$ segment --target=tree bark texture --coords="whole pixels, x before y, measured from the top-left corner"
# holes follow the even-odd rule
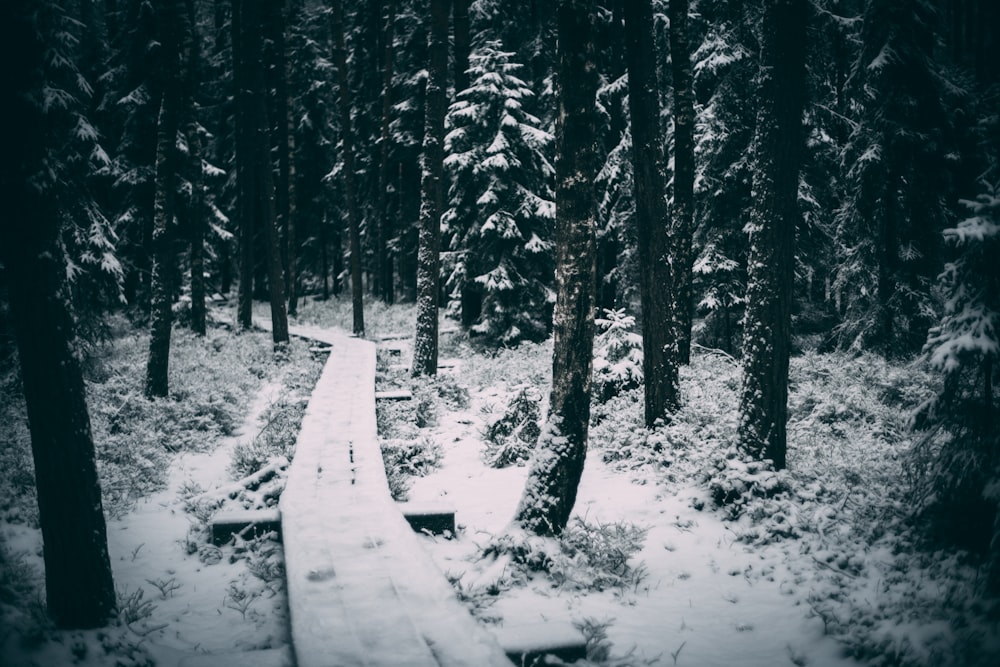
[[[360,215],[357,198],[354,157],[354,142],[351,117],[350,79],[348,71],[344,26],[343,5],[342,0],[331,0],[331,29],[334,41],[333,57],[334,65],[337,71],[338,96],[342,152],[343,156],[343,186],[348,217],[350,265],[353,319],[353,333],[357,336],[364,336],[365,327],[364,322],[360,230]]]
[[[635,0],[625,3],[625,38],[629,104],[631,118],[635,211],[638,242],[643,348],[643,365],[645,396],[645,424],[651,428],[658,419],[665,419],[678,406],[678,351],[672,310],[674,286],[671,265],[676,256],[672,256],[669,235],[670,215],[666,194],[666,181],[656,73],[656,59],[653,38],[653,17],[651,0]]]
[[[376,271],[379,277],[380,296],[387,305],[393,303],[395,294],[393,259],[388,250],[388,242],[392,235],[392,224],[390,186],[391,169],[390,158],[390,126],[392,118],[392,84],[394,73],[394,54],[395,26],[397,11],[397,0],[389,0],[383,55],[382,112],[380,136],[379,185],[379,220],[377,228],[376,251]]]
[[[590,390],[592,374],[596,280],[595,268],[597,203],[593,184],[598,167],[596,98],[598,83],[594,38],[595,6],[593,0],[560,0],[557,12],[558,40],[558,111],[556,133],[556,300],[554,326],[553,376],[549,412],[514,520],[525,530],[541,535],[558,535],[565,527],[573,508],[585,461],[590,415]]]
[[[443,204],[443,142],[446,102],[448,22],[449,0],[430,0],[431,24],[429,43],[429,64],[426,90],[425,123],[422,158],[421,195],[418,224],[419,228],[417,268],[417,308],[416,331],[412,367],[412,375],[436,375],[438,360],[438,318],[440,270],[440,221]]]
[[[160,65],[163,94],[158,119],[155,176],[154,220],[152,237],[153,259],[151,282],[152,301],[149,352],[146,373],[145,394],[147,398],[164,397],[168,394],[169,356],[172,321],[173,274],[174,268],[173,231],[176,202],[175,184],[179,159],[176,144],[183,103],[183,62],[180,56],[181,23],[183,8],[181,0],[172,0],[159,6],[158,37],[161,43]]]
[[[752,205],[748,227],[750,232],[747,298],[743,344],[743,370],[740,394],[739,444],[742,450],[757,459],[770,459],[778,470],[785,466],[790,322],[794,260],[794,238],[798,216],[797,195],[803,138],[802,119],[805,77],[806,4],[796,0],[767,0],[761,27],[761,61],[757,83],[757,125],[751,151],[754,168]]]
[[[454,86],[456,95],[469,87],[468,69],[471,50],[471,39],[469,9],[470,0],[453,0],[454,58]]]
[[[692,237],[693,231],[695,163],[694,152],[694,131],[695,119],[688,25],[689,0],[671,0],[669,4],[669,37],[673,83],[674,159],[673,190],[673,215],[671,239],[673,316],[679,363],[686,364],[690,361],[692,318]]]
[[[206,296],[204,250],[206,222],[202,136],[196,114],[191,111],[187,120],[185,131],[189,154],[190,181],[192,190],[189,214],[190,238],[190,265],[191,329],[198,335],[206,335]],[[187,0],[185,9],[187,18],[183,41],[184,58],[187,63],[185,84],[186,90],[185,97],[192,102],[196,99],[201,68],[201,56],[198,36],[195,27],[194,4]]]
[[[233,71],[235,94],[235,136],[236,204],[239,232],[239,275],[237,301],[237,324],[239,329],[247,330],[253,327],[252,318],[254,255],[254,218],[250,192],[250,159],[252,140],[249,134],[248,116],[250,103],[247,90],[247,54],[244,46],[245,18],[243,14],[244,0],[232,0],[231,13]]]
[[[34,22],[36,7],[32,0],[14,0],[0,4],[0,54],[5,62],[18,64],[2,75],[9,102],[4,108],[6,122],[16,130],[4,133],[0,150],[8,159],[0,161],[0,198],[4,203],[4,215],[0,217],[0,261],[4,265],[8,301],[18,353],[31,438],[43,549],[47,609],[58,628],[90,628],[105,625],[116,612],[116,598],[107,546],[106,526],[84,385],[69,302],[65,262],[59,238],[63,215],[52,192],[40,192],[32,181],[43,170],[50,123],[45,113],[34,104],[43,86],[44,43]]]
[[[267,281],[272,324],[272,338],[276,346],[286,343],[289,337],[280,249],[280,239],[276,225],[274,177],[271,156],[270,126],[268,121],[266,94],[267,88],[263,57],[263,16],[260,3],[250,0],[234,0],[234,23],[238,23],[238,41],[234,33],[234,55],[241,70],[237,76],[238,135],[236,149],[239,208],[242,219],[241,255],[240,324],[244,329],[252,325],[250,284],[244,285],[244,279],[250,280],[253,273],[254,232],[263,234],[263,249],[266,254]]]

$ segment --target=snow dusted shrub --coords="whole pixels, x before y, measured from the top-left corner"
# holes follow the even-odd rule
[[[1000,378],[1000,275],[996,270],[1000,256],[1000,180],[973,202],[964,202],[973,215],[943,233],[947,242],[956,248],[957,258],[947,264],[939,279],[945,295],[944,313],[937,325],[931,328],[922,354],[943,377],[942,389],[915,412],[914,425],[925,432],[916,449],[918,505],[942,530],[944,536],[963,547],[990,554],[991,564],[988,587],[993,594],[1000,595],[1000,434],[1000,414],[992,392]]]
[[[307,403],[305,399],[292,401],[282,398],[270,405],[261,417],[263,424],[253,439],[248,442],[240,442],[234,447],[230,470],[235,479],[242,479],[259,471],[275,459],[280,457],[291,459],[301,423]]]
[[[380,443],[384,466],[391,494],[394,500],[401,501],[406,500],[410,478],[425,476],[440,466],[444,451],[437,442],[427,437],[411,440],[383,439]]]
[[[769,461],[759,461],[740,452],[733,447],[727,451],[725,459],[721,464],[709,484],[709,489],[712,499],[716,505],[725,509],[731,519],[741,516],[750,502],[756,498],[770,498],[788,490],[787,476],[779,471],[775,471]]]
[[[596,319],[598,331],[594,345],[594,395],[602,403],[624,391],[632,390],[641,386],[643,379],[642,363],[643,359],[642,337],[634,332],[635,318],[626,314],[624,309],[604,309],[605,317]]]
[[[510,574],[515,580],[528,580],[534,572],[543,572],[551,579],[553,586],[579,590],[599,591],[617,589],[623,592],[636,589],[647,575],[644,563],[632,563],[632,559],[642,548],[648,529],[625,521],[613,523],[589,522],[580,517],[573,517],[560,535],[556,538],[542,537],[519,532],[509,532],[494,538],[484,552],[488,555],[505,555],[510,557],[513,570]]]
[[[486,444],[483,454],[484,461],[491,467],[498,468],[522,464],[529,459],[540,434],[541,411],[540,407],[541,397],[537,388],[530,386],[520,386],[517,390],[501,417],[487,426],[483,434]]]

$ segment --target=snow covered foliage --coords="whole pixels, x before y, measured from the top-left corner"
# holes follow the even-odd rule
[[[523,465],[530,457],[540,435],[541,410],[540,406],[541,398],[540,393],[536,388],[524,385],[518,388],[501,416],[486,427],[483,435],[486,442],[483,457],[488,466],[500,468],[512,465]]]
[[[635,389],[642,384],[643,376],[642,364],[643,358],[642,337],[634,332],[635,318],[626,314],[624,309],[604,309],[605,317],[596,319],[598,332],[595,338],[594,353],[594,395],[599,401],[604,402],[624,391]]]
[[[45,116],[47,146],[43,170],[35,175],[33,185],[55,201],[63,221],[61,242],[65,251],[68,282],[72,289],[78,318],[90,314],[89,309],[99,311],[120,301],[124,274],[117,250],[119,239],[95,197],[95,181],[98,174],[109,166],[110,160],[103,144],[101,134],[92,122],[89,113],[94,90],[79,68],[84,32],[96,27],[83,25],[55,2],[38,3],[37,25],[46,45],[44,82],[34,101]],[[85,335],[96,325],[95,318],[86,318],[79,323]]]
[[[731,352],[736,348],[745,290],[746,245],[743,230],[745,215],[750,206],[751,169],[748,150],[755,126],[754,92],[752,87],[755,45],[752,10],[739,4],[713,1],[699,4],[699,16],[692,16],[692,22],[702,33],[692,56],[695,96],[695,224],[693,277],[698,313],[702,319],[693,333],[695,340]]]
[[[854,122],[843,153],[844,193],[836,218],[838,269],[832,288],[843,320],[836,331],[841,347],[856,349],[875,347],[892,355],[917,351],[935,315],[929,295],[940,247],[938,232],[949,218],[944,194],[948,179],[949,120],[948,97],[955,91],[931,56],[935,37],[935,6],[926,0],[868,0],[860,24],[860,49],[847,85],[857,102]],[[961,99],[949,102],[961,107]]]
[[[1000,497],[1000,439],[997,428],[1000,418],[993,393],[1000,376],[1000,277],[996,269],[1000,257],[1000,183],[989,185],[976,201],[964,202],[973,215],[943,232],[946,241],[958,253],[939,277],[944,293],[944,313],[939,323],[930,329],[923,354],[943,377],[942,389],[915,412],[915,425],[926,433],[912,456],[920,493],[918,510],[929,512],[937,528],[943,529],[944,537],[973,550],[989,553],[991,561],[988,587],[995,593],[1000,593],[1000,524],[997,520]]]
[[[453,181],[448,193],[448,208],[441,219],[447,249],[442,258],[453,309],[472,308],[479,314],[463,313],[463,321],[471,323],[474,332],[500,344],[509,345],[524,340],[540,340],[546,336],[550,326],[553,272],[552,228],[555,212],[552,187],[554,170],[550,160],[553,136],[541,128],[541,121],[528,111],[534,95],[526,83],[516,76],[522,66],[511,61],[512,54],[502,50],[499,42],[490,42],[476,49],[470,56],[470,88],[457,94],[458,99],[449,109],[446,119],[445,166]]]

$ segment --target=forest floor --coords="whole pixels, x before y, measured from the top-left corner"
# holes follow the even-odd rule
[[[459,333],[442,336],[442,358],[455,361],[435,379],[413,380],[405,370],[406,357],[379,356],[378,388],[408,387],[414,400],[380,404],[378,419],[391,487],[400,499],[449,504],[457,510],[457,535],[421,539],[475,616],[499,633],[544,624],[574,625],[588,639],[590,663],[612,665],[1000,665],[998,606],[975,595],[980,572],[973,555],[927,548],[906,513],[913,489],[908,414],[930,392],[932,379],[917,367],[889,364],[875,357],[802,353],[792,361],[788,471],[776,474],[752,468],[733,455],[738,369],[732,358],[701,349],[681,375],[684,405],[671,424],[650,431],[641,424],[641,394],[633,389],[594,406],[590,449],[571,524],[561,540],[534,540],[519,558],[484,556],[484,550],[503,543],[527,473],[531,437],[546,407],[552,343],[485,352]],[[175,328],[171,399],[146,404],[139,385],[146,338],[123,325],[88,364],[88,391],[109,517],[109,547],[122,610],[117,624],[99,631],[57,632],[44,622],[41,547],[31,481],[30,452],[15,366],[0,368],[0,469],[0,665],[183,665],[200,656],[241,661],[254,654],[277,666],[289,661],[280,544],[266,537],[213,547],[207,539],[206,522],[219,507],[271,505],[280,482],[281,456],[290,457],[300,414],[322,363],[298,340],[275,362],[267,334],[235,335],[217,328],[202,340]],[[371,305],[366,312],[369,337],[412,331],[413,308]],[[305,303],[297,323],[350,328],[350,302]],[[254,490],[233,482],[269,465],[280,474]]]

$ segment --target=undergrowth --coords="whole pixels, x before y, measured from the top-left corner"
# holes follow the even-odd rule
[[[678,492],[686,493],[693,508],[720,512],[738,540],[757,549],[780,549],[789,564],[812,563],[801,576],[798,594],[825,626],[826,633],[843,643],[847,652],[867,665],[993,665],[1000,654],[997,626],[1000,604],[979,594],[982,562],[977,556],[929,539],[915,510],[920,489],[913,465],[914,436],[908,424],[915,408],[931,395],[932,379],[923,368],[893,364],[873,355],[823,354],[808,352],[791,359],[788,430],[788,468],[780,472],[746,458],[736,449],[739,373],[736,362],[722,354],[699,354],[681,372],[682,405],[666,424],[651,430],[642,425],[641,392],[626,392],[594,407],[591,443],[610,464],[650,476]]]
[[[573,517],[557,538],[543,538],[510,531],[494,538],[484,551],[488,555],[507,555],[511,557],[512,571],[506,574],[514,581],[527,581],[536,573],[544,573],[555,587],[572,590],[591,591],[615,590],[624,593],[636,591],[648,574],[644,562],[632,563],[633,558],[642,548],[648,529],[625,521],[608,523],[590,522],[580,517]]]

